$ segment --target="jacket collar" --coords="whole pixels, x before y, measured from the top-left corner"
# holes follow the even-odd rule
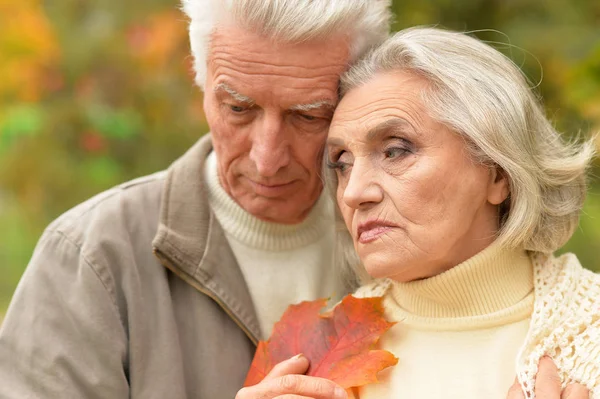
[[[246,283],[227,241],[222,229],[208,205],[208,194],[204,179],[204,166],[206,158],[212,150],[211,136],[208,134],[202,138],[180,158],[172,164],[168,171],[162,197],[160,218],[157,233],[153,241],[154,252],[164,265],[195,288],[212,298],[223,308],[246,333],[253,342],[257,344],[260,331],[256,315]]]

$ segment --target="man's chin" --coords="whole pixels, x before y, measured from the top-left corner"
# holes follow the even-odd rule
[[[310,207],[307,211],[304,207],[300,208],[290,206],[290,202],[293,199],[288,197],[280,198],[274,198],[256,197],[246,203],[240,204],[246,211],[258,219],[267,222],[285,224],[296,224],[302,222],[310,211]]]

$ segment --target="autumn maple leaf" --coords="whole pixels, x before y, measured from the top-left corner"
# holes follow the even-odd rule
[[[380,370],[396,364],[398,359],[388,351],[373,349],[380,336],[394,324],[384,320],[382,297],[358,298],[348,295],[334,309],[332,313],[324,315],[319,313],[328,300],[322,299],[290,306],[283,315],[280,321],[275,324],[273,332],[268,341],[260,341],[244,385],[249,386],[259,383],[276,364],[297,354],[301,353],[309,359],[310,365],[306,375],[327,378],[346,388],[357,387],[377,381],[377,374]]]

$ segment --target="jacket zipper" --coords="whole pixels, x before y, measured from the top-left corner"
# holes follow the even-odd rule
[[[253,343],[255,346],[258,345],[258,341],[253,335],[231,311],[218,297],[216,294],[202,286],[194,279],[185,273],[183,273],[174,266],[172,262],[155,248],[152,249],[154,254],[164,266],[193,287],[200,292],[209,297],[219,305],[247,336]]]

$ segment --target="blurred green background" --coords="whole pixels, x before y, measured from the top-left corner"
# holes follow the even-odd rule
[[[116,0],[65,0],[46,3],[38,0],[0,0],[0,320],[41,232],[50,221],[74,205],[103,190],[134,177],[163,169],[207,131],[202,109],[202,94],[193,84],[186,32],[186,21],[174,0],[149,0],[135,4]],[[406,0],[393,2],[396,15],[395,30],[414,25],[436,25],[461,30],[484,30],[476,34],[481,38],[493,42],[521,66],[542,95],[549,115],[563,132],[570,135],[600,131],[600,0],[464,0]],[[576,252],[586,267],[600,271],[600,184],[597,178],[592,184],[579,229],[565,250]],[[597,162],[593,174],[599,175]]]

